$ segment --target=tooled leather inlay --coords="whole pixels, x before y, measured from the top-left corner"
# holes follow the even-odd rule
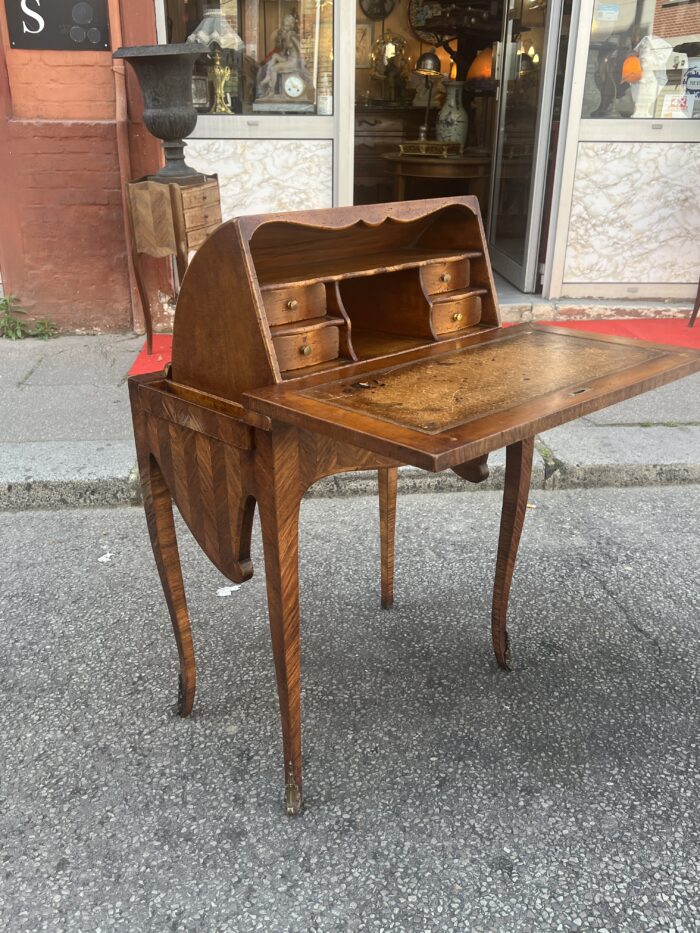
[[[643,363],[659,355],[659,351],[540,331],[531,331],[439,357],[401,365],[375,375],[338,381],[300,391],[301,395],[428,433],[436,433],[462,423],[506,409],[557,391],[582,387],[596,379]]]

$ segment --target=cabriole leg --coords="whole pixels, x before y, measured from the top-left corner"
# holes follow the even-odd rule
[[[507,447],[505,480],[492,607],[492,640],[497,662],[502,669],[513,670],[507,630],[507,610],[511,584],[527,505],[534,448],[534,438],[529,438]]]
[[[247,582],[253,575],[253,564],[250,556],[252,531],[256,505],[256,501],[252,496],[248,496],[238,511],[237,515],[233,522],[234,535],[232,545],[232,556],[234,563],[231,569],[231,577],[235,583]]]
[[[397,467],[379,468],[378,473],[380,524],[381,580],[381,605],[383,609],[391,609],[393,604],[394,556],[397,489]]]
[[[171,496],[160,469],[154,458],[149,456],[146,477],[141,479],[146,517],[154,555],[173,626],[180,661],[178,711],[181,716],[187,716],[191,712],[195,694],[196,680],[194,650],[175,529]]]

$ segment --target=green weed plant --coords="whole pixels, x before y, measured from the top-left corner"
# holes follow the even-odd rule
[[[46,340],[56,336],[58,329],[55,323],[47,318],[42,318],[35,321],[32,329],[20,316],[26,314],[16,296],[8,295],[0,298],[0,336],[12,340],[17,340],[29,337],[34,337]]]

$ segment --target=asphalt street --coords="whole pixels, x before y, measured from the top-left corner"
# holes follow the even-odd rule
[[[254,540],[254,580],[222,597],[223,581],[184,530],[180,539],[198,657],[199,690],[191,720],[176,717],[176,652],[140,508],[0,514],[2,670],[0,683],[0,929],[6,933],[45,931],[266,931],[417,931],[697,931],[700,927],[700,520],[700,486],[532,492],[512,595],[510,630],[518,669],[509,675],[495,668],[489,641],[489,605],[500,505],[498,493],[401,496],[399,504],[395,609],[379,609],[378,516],[375,498],[313,499],[303,504],[301,547],[305,811],[297,820],[283,814],[281,746],[259,539]]]

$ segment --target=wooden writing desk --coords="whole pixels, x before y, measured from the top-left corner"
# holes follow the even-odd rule
[[[506,475],[491,619],[493,647],[500,667],[511,667],[506,620],[508,598],[527,501],[535,434],[700,369],[700,353],[634,341],[528,325],[502,329],[476,198],[470,197],[241,218],[221,226],[196,254],[183,280],[176,313],[171,374],[133,377],[129,383],[144,502],[154,552],[174,628],[180,661],[179,713],[189,714],[195,694],[194,652],[173,521],[173,500],[203,550],[224,575],[238,584],[251,577],[250,542],[255,505],[260,510],[272,645],[281,713],[287,813],[296,814],[302,805],[298,551],[298,514],[304,492],[320,477],[350,470],[379,470],[382,606],[390,608],[393,597],[393,554],[397,466],[409,463],[435,472],[450,468],[467,481],[479,482],[487,476],[488,453],[506,445]]]

